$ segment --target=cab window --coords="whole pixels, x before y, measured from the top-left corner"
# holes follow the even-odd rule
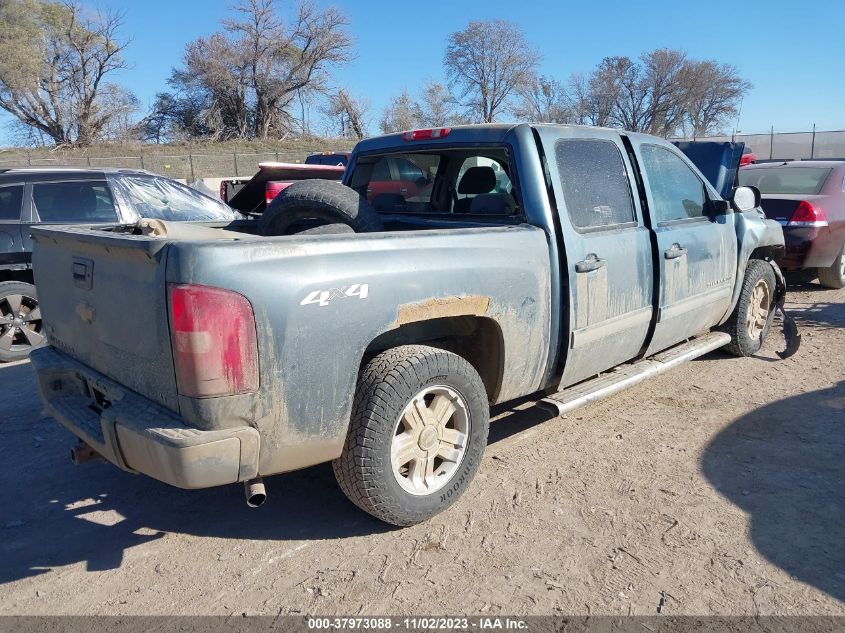
[[[105,223],[117,221],[117,214],[111,191],[105,181],[93,181],[73,181],[49,183],[35,183],[32,187],[32,198],[34,209],[39,220],[46,223]]]
[[[359,156],[349,182],[350,186],[361,194],[381,213],[423,213],[515,216],[518,211],[516,191],[511,179],[507,150],[503,148],[485,149],[456,149],[368,156]]]
[[[0,187],[0,221],[19,221],[21,217],[21,210],[23,194],[23,185],[10,186]]]
[[[636,221],[631,191],[621,152],[614,142],[600,139],[562,139],[556,145],[556,157],[565,203],[569,217],[575,227],[583,230],[618,226]]]
[[[706,200],[705,190],[702,182],[689,166],[677,155],[665,147],[654,145],[644,145],[641,149],[643,164],[648,180],[652,201],[651,212],[657,223],[703,217]]]

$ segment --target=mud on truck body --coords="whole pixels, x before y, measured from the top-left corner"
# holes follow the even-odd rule
[[[35,229],[35,271],[50,346],[32,355],[47,411],[83,441],[80,459],[98,454],[121,468],[188,489],[244,482],[253,504],[265,498],[261,477],[331,461],[340,487],[355,504],[382,520],[401,526],[422,521],[445,509],[465,491],[478,468],[487,441],[489,406],[532,394],[561,413],[721,346],[740,356],[758,351],[785,290],[773,259],[784,247],[780,226],[761,217],[755,190],[733,187],[742,146],[714,145],[707,156],[717,190],[682,152],[662,139],[610,129],[520,124],[419,130],[362,141],[355,149],[342,183],[313,180],[291,184],[255,222]],[[372,190],[370,182],[384,183],[397,159],[416,165],[414,186]]]

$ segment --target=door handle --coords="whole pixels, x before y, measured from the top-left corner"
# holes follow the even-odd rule
[[[599,258],[595,253],[589,253],[585,259],[575,264],[575,269],[577,273],[592,272],[606,265],[606,260]]]
[[[687,251],[686,249],[681,247],[678,243],[674,243],[671,248],[667,249],[664,253],[665,259],[674,259],[679,258],[686,255]]]

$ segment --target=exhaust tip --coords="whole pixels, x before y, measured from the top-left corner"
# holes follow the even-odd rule
[[[265,503],[267,496],[265,486],[261,477],[244,482],[245,490],[246,502],[249,507],[254,508],[260,507]]]
[[[262,506],[266,500],[266,494],[261,493],[257,493],[252,495],[247,498],[247,504],[249,507],[256,508]]]
[[[80,465],[87,462],[103,460],[104,458],[90,446],[84,442],[80,440],[77,444],[71,447],[70,452],[71,461],[76,465]]]

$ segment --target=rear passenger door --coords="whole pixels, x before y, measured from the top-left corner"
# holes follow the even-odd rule
[[[631,165],[619,135],[613,132],[594,129],[538,127],[548,161],[549,173],[559,214],[567,262],[564,283],[569,286],[562,296],[567,303],[569,329],[564,352],[566,359],[560,387],[565,387],[636,357],[645,345],[652,316],[653,273],[650,238],[631,176]]]
[[[652,340],[646,353],[654,353],[716,325],[729,308],[737,263],[737,246],[733,215],[729,212],[708,216],[708,199],[718,198],[718,194],[706,184],[700,174],[682,154],[672,146],[632,135],[632,144],[641,168],[651,221],[656,237],[660,283],[657,322]]]

